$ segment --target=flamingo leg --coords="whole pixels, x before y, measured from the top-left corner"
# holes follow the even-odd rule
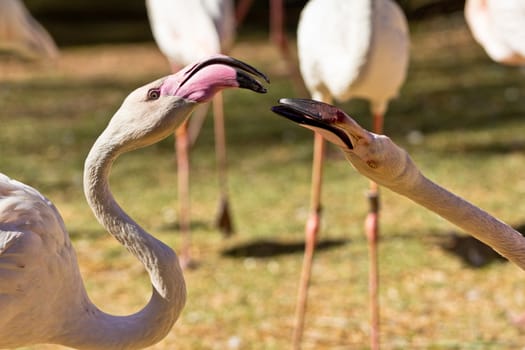
[[[370,187],[368,195],[369,205],[369,211],[365,223],[365,232],[368,240],[369,258],[369,272],[370,322],[370,344],[372,350],[378,350],[380,341],[379,338],[379,325],[380,321],[379,308],[379,283],[378,260],[378,255],[377,248],[379,236],[379,213],[380,207],[379,186],[374,182],[370,182]],[[373,127],[375,133],[381,134],[383,131],[383,113],[374,113]]]
[[[177,172],[179,211],[179,228],[181,232],[183,241],[182,243],[181,262],[182,267],[185,268],[190,267],[191,263],[191,258],[190,213],[189,169],[188,130],[188,123],[186,120],[175,132],[175,144],[176,152]]]
[[[311,202],[310,207],[310,214],[305,229],[305,250],[298,294],[295,317],[295,322],[292,343],[294,349],[300,349],[304,326],[304,321],[307,304],[308,289],[309,287],[314,253],[320,226],[321,212],[321,201],[320,201],[322,182],[322,169],[324,158],[325,141],[320,134],[315,133],[314,140],[314,151],[312,173]]]
[[[253,1],[254,0],[239,0],[235,10],[235,14],[236,26],[240,27],[244,21],[244,20],[252,5]]]
[[[209,103],[196,106],[193,112],[191,117],[188,122],[188,142],[189,142],[188,146],[190,150],[194,145],[199,135],[206,118],[209,106]]]
[[[287,38],[284,33],[285,11],[283,0],[270,0],[270,36],[271,40],[279,49],[285,58],[289,59],[289,50]]]
[[[294,87],[296,90],[296,94],[301,95],[307,95],[308,93],[303,81],[299,68],[296,56],[293,51],[289,49],[288,41],[286,33],[285,18],[286,20],[286,9],[284,5],[284,0],[269,0],[270,10],[270,17],[269,21],[270,25],[269,32],[270,30],[270,39],[280,52],[281,56],[286,62],[288,70],[290,73]]]
[[[234,233],[233,223],[230,212],[230,208],[228,196],[227,173],[226,146],[226,142],[224,121],[223,102],[222,93],[218,92],[213,99],[214,128],[215,132],[215,144],[220,193],[220,197],[219,208],[216,221],[216,226],[220,229],[222,233],[228,236]]]

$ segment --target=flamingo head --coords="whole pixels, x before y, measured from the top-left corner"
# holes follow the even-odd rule
[[[363,128],[345,112],[334,106],[317,101],[306,99],[286,99],[279,100],[279,105],[272,107],[272,111],[279,115],[321,134],[326,139],[339,147],[353,166],[363,175],[379,184],[399,192],[403,187],[410,186],[419,176],[419,172],[406,152],[391,141],[389,137],[372,133]]]
[[[332,105],[309,99],[297,99],[286,98],[279,100],[279,105],[272,107],[273,112],[299,124],[302,126],[320,133],[324,138],[337,145],[350,150],[354,149],[353,140],[354,136],[346,126],[348,124],[353,124],[357,125],[345,112]]]
[[[239,88],[248,89],[260,93],[265,93],[266,89],[254,76],[269,82],[268,78],[255,68],[243,62],[227,56],[220,55],[209,58],[188,66],[176,73],[159,79],[143,86],[129,94],[111,120],[105,132],[109,138],[114,139],[116,144],[120,145],[123,151],[127,151],[149,145],[159,141],[169,135],[186,120],[196,105],[210,101],[217,92],[229,88]]]

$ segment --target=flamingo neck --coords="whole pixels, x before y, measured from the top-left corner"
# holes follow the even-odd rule
[[[403,186],[395,187],[391,187],[392,190],[411,199],[415,202],[438,214],[442,217],[466,231],[476,238],[492,247],[502,255],[520,267],[525,270],[525,238],[517,231],[507,224],[494,217],[483,210],[438,185],[419,173],[419,176],[413,181],[410,187]]]
[[[97,349],[106,348],[117,349],[140,348],[156,343],[167,334],[177,319],[184,305],[186,293],[184,278],[175,252],[170,248],[146,232],[121,209],[110,192],[108,178],[112,163],[122,151],[123,147],[111,142],[105,131],[95,143],[86,160],[84,175],[84,189],[87,200],[99,222],[142,263],[149,274],[154,289],[149,303],[140,311],[130,316],[115,316],[104,313],[91,303],[86,295],[80,303],[74,319],[65,331],[60,343],[82,349]]]

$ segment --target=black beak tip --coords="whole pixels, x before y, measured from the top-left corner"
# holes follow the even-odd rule
[[[266,93],[267,89],[258,81],[251,76],[251,75],[240,69],[237,69],[237,75],[236,79],[238,84],[240,88],[248,89],[258,93]]]
[[[276,106],[273,106],[270,108],[272,112],[277,113],[275,114],[279,114],[279,113],[283,106],[279,105],[274,105]]]
[[[353,149],[353,145],[351,140],[347,134],[343,130],[332,124],[331,120],[327,119],[323,119],[319,112],[318,108],[323,106],[323,103],[317,101],[305,99],[281,98],[278,105],[271,107],[271,111],[294,122],[307,127],[321,129],[331,133],[338,137],[349,149]]]

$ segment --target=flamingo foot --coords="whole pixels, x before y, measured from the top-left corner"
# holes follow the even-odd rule
[[[190,256],[188,255],[182,255],[179,261],[181,268],[184,270],[193,270],[199,267],[199,263]]]
[[[522,329],[525,328],[525,313],[522,314],[513,316],[512,315],[511,320],[512,324],[517,327]]]
[[[228,237],[234,234],[234,230],[233,223],[230,212],[230,208],[228,198],[222,197],[219,204],[219,208],[217,217],[216,222],[216,226],[224,235],[224,236]]]

